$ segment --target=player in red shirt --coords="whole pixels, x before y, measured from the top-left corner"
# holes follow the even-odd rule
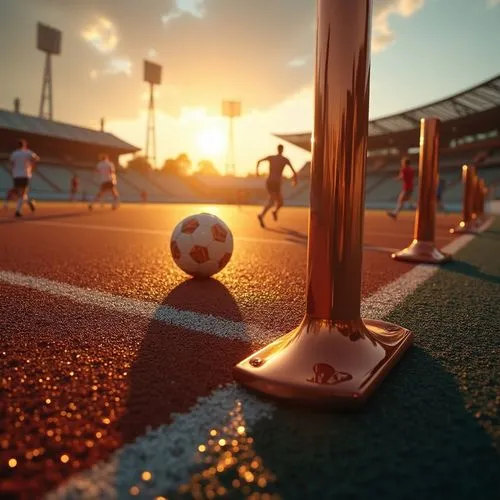
[[[79,186],[79,176],[76,174],[74,174],[71,179],[70,194],[70,201],[75,201],[78,192]]]
[[[399,195],[397,205],[394,211],[386,213],[391,217],[396,219],[398,214],[402,208],[405,202],[411,200],[414,188],[414,182],[415,172],[412,166],[411,166],[409,158],[406,157],[401,160],[401,167],[398,179],[401,179],[403,186],[403,188]]]

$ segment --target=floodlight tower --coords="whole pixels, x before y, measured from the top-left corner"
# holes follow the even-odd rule
[[[150,91],[148,110],[146,144],[145,153],[146,159],[150,162],[153,167],[156,166],[156,142],[155,119],[154,87],[154,85],[161,85],[162,67],[155,63],[145,60],[144,63],[144,81],[148,83]],[[152,150],[152,154],[150,151],[150,145]]]
[[[226,175],[235,175],[235,163],[234,140],[234,132],[233,128],[234,124],[234,118],[241,116],[241,101],[223,101],[222,106],[222,112],[223,116],[229,118],[228,145],[227,156],[226,171]]]
[[[61,41],[62,35],[61,31],[39,23],[37,25],[37,49],[45,53],[45,61],[42,85],[39,116],[52,121],[53,115],[53,103],[52,80],[52,55],[59,55],[61,52]]]

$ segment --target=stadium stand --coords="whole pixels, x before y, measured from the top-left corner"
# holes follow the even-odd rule
[[[420,118],[435,117],[441,120],[439,174],[447,180],[447,187],[443,195],[444,202],[458,208],[462,200],[461,171],[462,164],[475,164],[479,174],[490,188],[490,196],[494,198],[500,195],[500,75],[497,76],[474,87],[447,98],[416,108],[370,121],[369,126],[367,173],[366,186],[366,207],[371,208],[383,208],[395,202],[400,189],[400,184],[395,178],[398,172],[400,157],[409,155],[414,165],[418,165],[418,150]],[[284,140],[307,151],[311,151],[311,133],[299,133],[297,134],[275,134],[277,138]]]
[[[369,126],[366,190],[366,207],[371,208],[386,208],[394,204],[400,189],[400,183],[397,178],[401,156],[409,155],[414,165],[418,165],[419,120],[425,117],[438,117],[441,121],[440,174],[447,181],[443,201],[453,209],[459,208],[462,199],[461,168],[464,163],[474,164],[489,188],[489,198],[500,198],[500,75],[472,88],[448,98],[400,113],[370,121]],[[0,196],[4,197],[11,184],[8,156],[21,136],[27,139],[30,147],[42,158],[33,177],[31,188],[34,198],[57,200],[68,200],[71,176],[75,173],[80,177],[80,198],[88,199],[96,193],[100,182],[93,172],[98,154],[105,151],[118,166],[120,155],[139,152],[139,148],[129,144],[110,133],[47,120],[15,111],[0,110]],[[149,202],[182,202],[260,204],[266,199],[264,178],[247,177],[191,176],[178,177],[155,171],[145,174],[119,167],[117,174],[121,199],[126,202],[139,202],[144,191]],[[305,206],[309,204],[310,161],[298,171],[299,183],[295,188],[288,182],[283,183],[283,193],[288,205]],[[275,135],[305,150],[311,151],[311,133]]]

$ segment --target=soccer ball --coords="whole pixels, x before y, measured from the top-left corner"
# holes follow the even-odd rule
[[[171,237],[170,245],[172,257],[177,265],[186,273],[197,278],[207,278],[221,271],[227,264],[231,258],[233,250],[233,236],[228,226],[220,219],[214,215],[206,213],[201,213],[183,219],[175,228]]]

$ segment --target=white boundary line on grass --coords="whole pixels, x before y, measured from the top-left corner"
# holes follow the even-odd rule
[[[259,420],[272,417],[275,408],[273,404],[264,402],[241,387],[232,383],[214,391],[210,396],[199,399],[189,412],[172,416],[172,423],[148,432],[115,452],[107,462],[98,463],[90,469],[71,478],[64,484],[47,495],[47,499],[113,499],[127,497],[132,486],[140,486],[138,498],[150,498],[174,490],[181,484],[189,481],[190,469],[198,445],[206,442],[209,429],[222,427],[229,422],[229,413],[239,401],[249,430]],[[0,281],[6,282],[61,295],[72,300],[84,301],[83,292],[93,298],[92,303],[101,307],[117,308],[127,313],[151,316],[158,307],[153,304],[117,297],[76,287],[2,271]],[[439,266],[418,265],[362,302],[362,317],[380,319],[385,317],[439,270]],[[453,254],[462,249],[473,239],[475,235],[463,235],[442,249]],[[146,470],[152,473],[155,480],[148,483],[140,482],[141,473]],[[207,333],[214,333],[217,323],[209,322]],[[252,327],[232,322],[236,330],[242,327],[252,332]],[[491,217],[481,228],[483,232],[492,222]],[[167,316],[171,322],[172,311],[168,307]],[[264,329],[258,328],[258,339]],[[238,333],[234,338],[242,340]],[[140,313],[143,305],[146,312]],[[203,325],[205,318],[197,324]],[[221,336],[228,336],[227,332]]]

